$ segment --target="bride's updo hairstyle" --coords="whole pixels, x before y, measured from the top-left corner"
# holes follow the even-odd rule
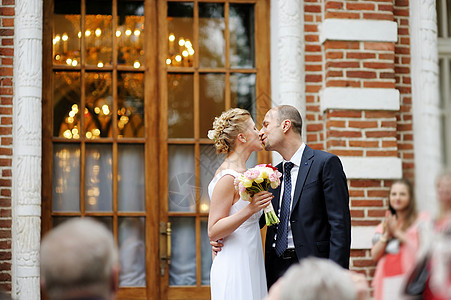
[[[208,131],[208,138],[214,141],[215,148],[217,153],[227,153],[234,149],[235,141],[239,133],[243,133],[246,129],[245,123],[251,116],[247,110],[239,108],[232,108],[222,113],[219,117],[215,117],[213,124],[213,129]]]

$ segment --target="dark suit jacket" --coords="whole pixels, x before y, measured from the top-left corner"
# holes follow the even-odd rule
[[[345,268],[349,268],[351,233],[351,224],[349,206],[349,196],[346,179],[341,162],[337,156],[327,152],[312,149],[306,145],[302,156],[293,199],[290,221],[297,258],[301,259],[310,256],[328,258]],[[277,226],[269,226],[267,230],[265,247],[266,257],[268,257],[268,251],[274,242],[274,238],[277,231]],[[275,196],[272,202],[276,214],[279,208],[280,186],[276,189],[271,191]],[[282,163],[275,167],[282,173]]]

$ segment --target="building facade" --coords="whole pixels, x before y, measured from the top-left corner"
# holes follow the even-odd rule
[[[211,262],[206,226],[209,205],[206,188],[222,158],[216,156],[206,135],[214,116],[228,108],[238,106],[248,109],[259,125],[270,106],[292,104],[300,110],[305,121],[303,138],[310,147],[336,153],[343,163],[348,180],[352,221],[351,268],[373,278],[375,266],[370,257],[371,235],[386,213],[389,186],[394,179],[405,177],[414,181],[419,209],[436,213],[434,178],[443,167],[450,165],[451,147],[445,137],[450,134],[451,93],[449,87],[451,50],[449,35],[448,12],[451,2],[444,0],[301,0],[177,1],[155,0],[2,0],[0,20],[1,43],[0,130],[0,266],[0,286],[18,299],[40,299],[39,280],[39,248],[41,237],[50,229],[68,218],[92,216],[112,230],[120,250],[123,267],[120,279],[119,299],[209,299],[209,269]],[[277,155],[260,153],[250,158],[249,166],[258,162],[281,161]]]

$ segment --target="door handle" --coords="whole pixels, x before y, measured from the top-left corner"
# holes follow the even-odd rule
[[[171,227],[171,223],[169,222],[160,222],[160,232],[159,230],[160,235],[159,248],[160,266],[160,270],[161,276],[165,275],[166,266],[168,266],[171,262],[171,234],[172,232]]]

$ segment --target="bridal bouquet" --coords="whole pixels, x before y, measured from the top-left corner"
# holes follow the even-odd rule
[[[240,174],[235,180],[235,187],[239,192],[240,195],[243,200],[250,201],[253,196],[257,193],[261,191],[267,191],[270,186],[274,189],[280,185],[280,178],[282,175],[277,169],[269,164],[261,164],[247,170],[244,174]],[[269,226],[279,223],[279,219],[275,213],[271,202],[264,210],[265,215],[266,225]]]

